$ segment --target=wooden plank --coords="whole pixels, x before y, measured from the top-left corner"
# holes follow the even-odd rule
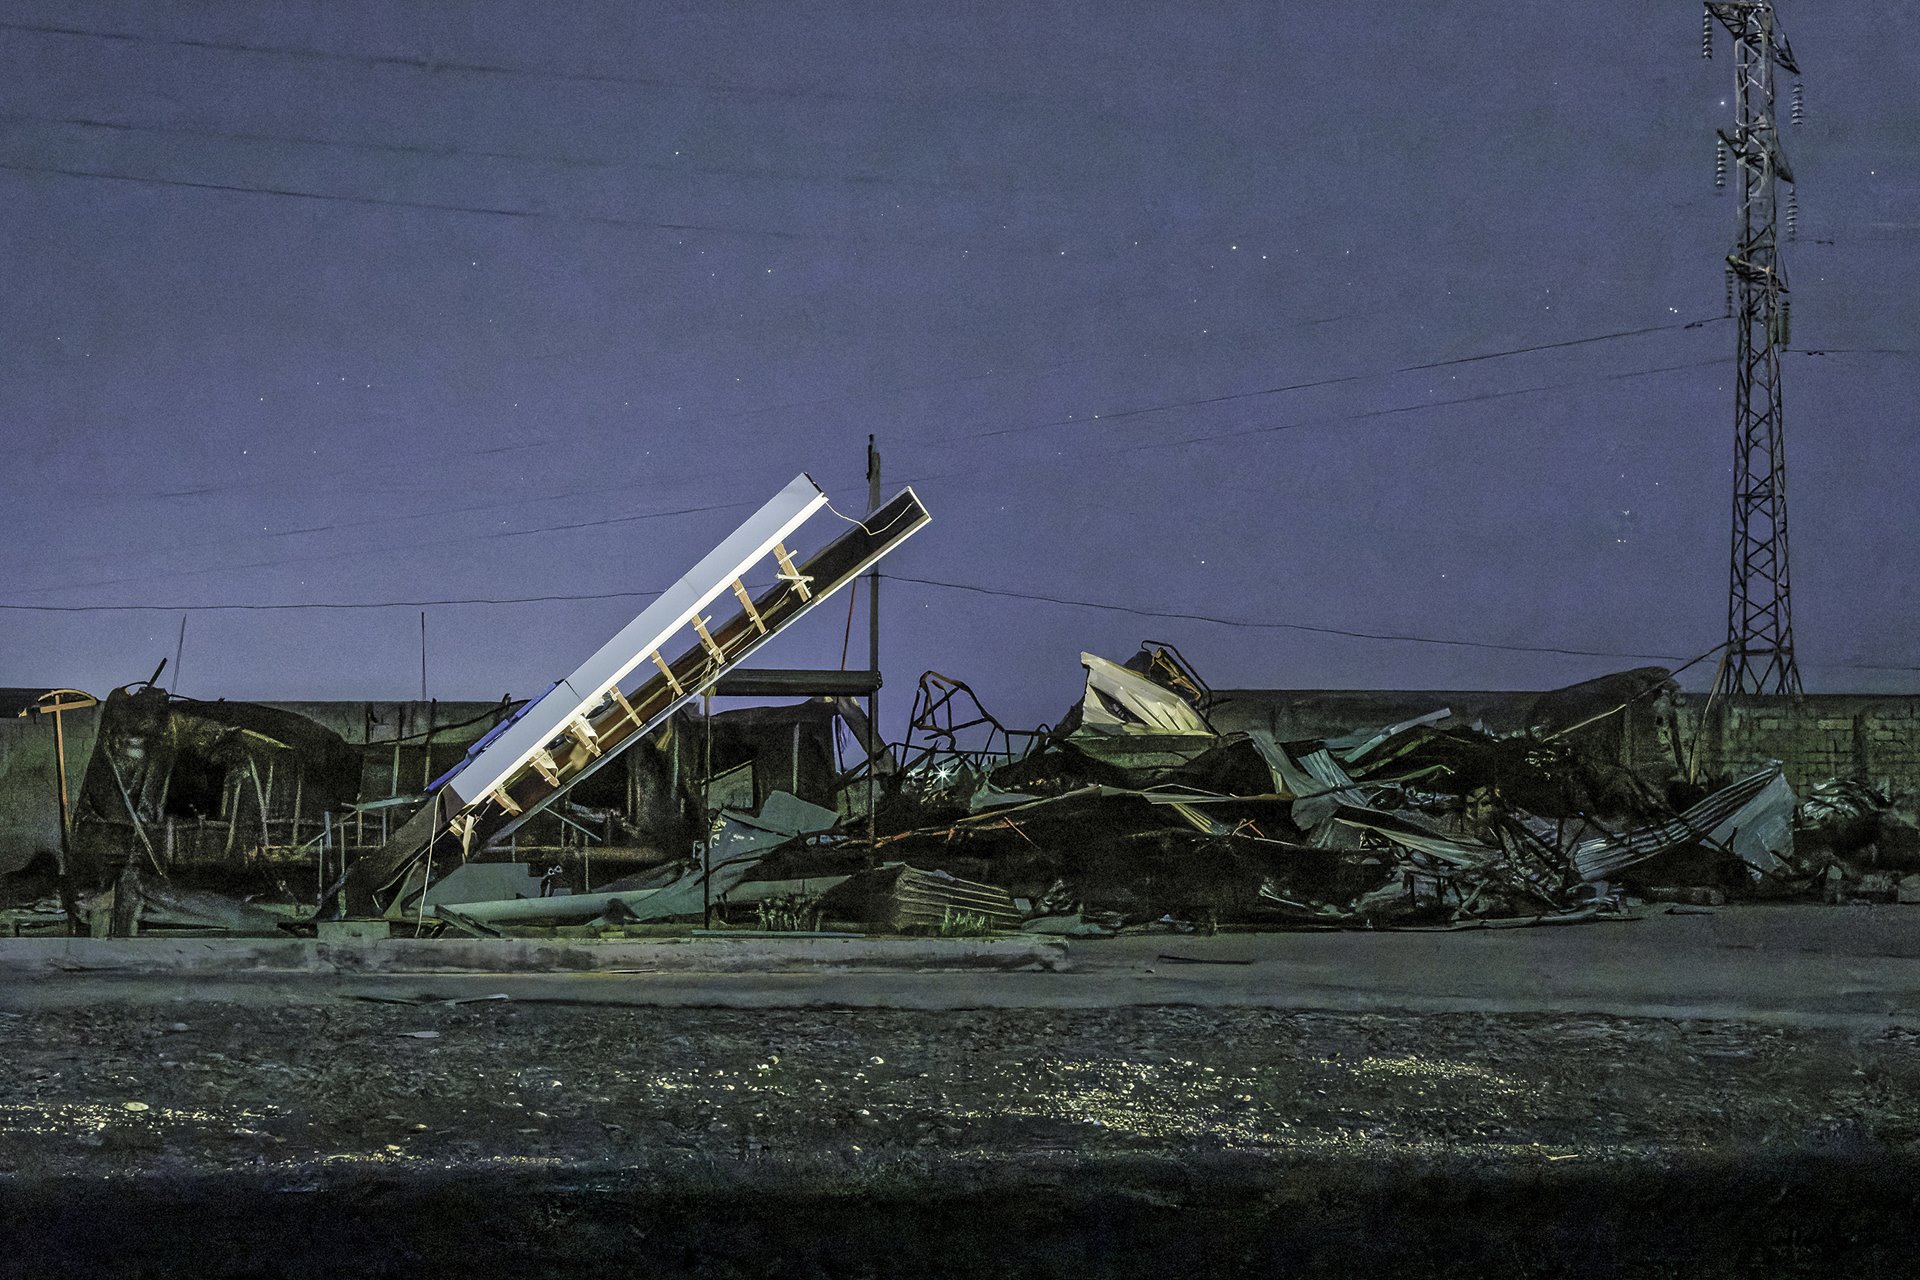
[[[773,553],[781,567],[781,579],[790,584],[803,602],[809,600],[813,593],[811,589],[812,576],[800,573],[795,565],[791,554],[783,544],[777,544]]]
[[[740,602],[744,611],[760,634],[765,635],[770,631],[767,624],[755,606],[744,582],[740,579],[736,578],[731,585],[733,591]]]
[[[685,690],[659,651],[655,650],[649,656],[661,672],[676,697],[684,696]],[[615,689],[613,694],[619,698],[622,706],[627,708],[631,715],[631,708]],[[635,721],[639,724],[639,717],[635,716]]]
[[[707,619],[695,616],[690,623],[698,635],[704,648],[716,663],[725,663],[725,653],[709,631],[706,625]]]

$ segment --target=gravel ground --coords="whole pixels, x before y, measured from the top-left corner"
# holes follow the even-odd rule
[[[1354,1015],[1176,1008],[972,1011],[644,1009],[503,1001],[407,1005],[342,1000],[333,1005],[269,1008],[171,1002],[163,1011],[111,1005],[0,1016],[0,1192],[53,1226],[38,1262],[75,1262],[73,1235],[53,1221],[99,1191],[114,1205],[156,1190],[187,1206],[240,1189],[276,1195],[370,1181],[391,1191],[496,1175],[580,1188],[781,1189],[783,1195],[927,1196],[929,1188],[1010,1186],[1091,1187],[1110,1175],[1135,1204],[1165,1208],[1163,1188],[1177,1181],[1191,1224],[1196,1181],[1218,1176],[1259,1194],[1199,1200],[1271,1212],[1285,1177],[1375,1177],[1383,1170],[1524,1172],[1537,1202],[1549,1180],[1662,1170],[1731,1159],[1730,1169],[1782,1169],[1810,1157],[1892,1164],[1909,1189],[1920,1124],[1920,1035],[1903,1031],[1851,1034],[1738,1023],[1475,1015]],[[515,1239],[580,1230],[578,1207],[514,1226]],[[718,1268],[686,1262],[684,1274],[755,1274],[737,1258]],[[1126,1224],[1107,1221],[1096,1234],[1125,1236]],[[174,1274],[160,1263],[128,1274]]]
[[[1241,1148],[1489,1149],[1554,1157],[1770,1145],[1910,1147],[1920,1135],[1920,1035],[1901,1030],[1861,1036],[1734,1023],[1467,1015],[1348,1015],[1170,1008],[1064,1011],[708,1010],[558,1006],[509,1001],[411,1006],[342,1000],[338,1005],[271,1009],[171,1004],[159,1014],[120,1005],[0,1017],[0,1172],[26,1176],[193,1172],[353,1161],[424,1162],[447,1169],[503,1160],[622,1166],[681,1151],[714,1157],[1068,1149],[1079,1153],[1173,1153]]]

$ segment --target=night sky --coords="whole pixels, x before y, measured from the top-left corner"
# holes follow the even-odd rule
[[[879,435],[888,489],[912,481],[935,520],[886,565],[900,577],[1257,624],[1238,628],[889,580],[883,595],[891,723],[924,668],[968,679],[1008,722],[1052,720],[1077,693],[1082,648],[1123,659],[1143,636],[1176,642],[1216,687],[1547,687],[1710,648],[1724,637],[1734,334],[1721,312],[1735,196],[1713,189],[1713,128],[1730,124],[1731,47],[1701,62],[1699,4],[859,3],[701,4],[10,0],[0,12],[0,418],[8,448],[0,604],[164,606],[172,612],[0,612],[0,684],[111,689],[174,655],[181,607],[600,595],[662,588],[797,471],[810,471],[849,515],[863,509],[865,436]],[[1809,691],[1913,689],[1920,664],[1915,574],[1920,485],[1920,59],[1897,4],[1804,2],[1780,10],[1806,79],[1807,122],[1784,139],[1801,186],[1787,395],[1796,633]],[[190,612],[180,691],[203,698],[393,698],[419,692],[419,608]],[[530,695],[570,669],[645,603],[637,597],[429,607],[430,691],[441,699]],[[847,609],[831,603],[755,662],[838,666]],[[864,607],[849,665],[864,663]]]

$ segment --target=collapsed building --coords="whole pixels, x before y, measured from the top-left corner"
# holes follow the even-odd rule
[[[966,682],[931,671],[920,677],[904,741],[885,743],[857,698],[878,688],[878,672],[755,672],[743,660],[928,522],[910,488],[802,559],[785,546],[826,501],[802,475],[574,671],[531,700],[451,704],[259,704],[178,698],[152,678],[108,695],[1,693],[19,715],[52,711],[53,740],[9,716],[0,744],[0,901],[12,932],[132,933],[142,929],[297,930],[620,933],[669,921],[791,931],[984,932],[1011,928],[1094,936],[1122,929],[1488,927],[1597,920],[1642,899],[1712,902],[1738,896],[1920,897],[1920,841],[1887,788],[1855,777],[1802,778],[1803,804],[1782,759],[1735,760],[1727,712],[1693,711],[1665,668],[1639,668],[1541,694],[1216,691],[1173,645],[1148,640],[1124,663],[1083,652],[1079,695],[1056,725],[1020,729],[998,721]],[[711,697],[801,694],[800,701],[711,712]]]
[[[374,913],[431,932],[616,934],[666,920],[784,931],[980,932],[1017,928],[1090,936],[1137,928],[1296,927],[1484,927],[1597,919],[1636,899],[1708,903],[1741,896],[1895,896],[1910,857],[1886,800],[1862,783],[1822,782],[1800,801],[1778,764],[1720,780],[1691,775],[1674,686],[1661,668],[1643,668],[1541,695],[1484,695],[1472,707],[1432,707],[1389,724],[1351,726],[1353,697],[1212,691],[1174,647],[1150,642],[1124,664],[1083,653],[1081,695],[1055,727],[1012,729],[991,716],[967,683],[930,671],[920,679],[905,741],[879,744],[855,699],[829,696],[701,714],[685,706],[511,834],[431,872],[421,862]],[[76,737],[87,749],[66,856],[73,901],[60,906],[53,858],[10,859],[7,897],[52,928],[64,910],[94,919],[101,896],[118,887],[129,926],[263,930],[314,923],[350,867],[381,850],[431,803],[431,784],[511,721],[525,703],[266,706],[175,698],[153,683],[113,692]],[[278,914],[248,914],[218,904],[241,899]],[[1322,727],[1321,738],[1282,736],[1306,722]]]

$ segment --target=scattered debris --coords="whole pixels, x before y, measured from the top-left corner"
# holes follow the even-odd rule
[[[1247,959],[1189,957],[1170,953],[1161,953],[1156,958],[1161,961],[1183,964],[1222,965],[1237,965],[1241,966],[1252,965],[1254,961]]]
[[[1000,887],[961,879],[945,871],[924,871],[903,863],[887,863],[872,870],[851,876],[821,898],[819,913],[829,918],[860,923],[870,929],[895,933],[936,933],[944,937],[1016,927],[1021,920],[1009,894]]]
[[[402,769],[397,735],[376,797],[361,798],[362,750],[290,713],[178,701],[149,685],[110,696],[78,810],[111,883],[67,899],[46,891],[10,916],[12,931],[53,931],[71,916],[116,936],[160,930],[276,934],[293,922],[330,942],[404,935],[626,937],[668,923],[775,936],[842,936],[865,931],[963,936],[1013,930],[1081,939],[1140,933],[1213,934],[1221,926],[1315,929],[1511,929],[1617,919],[1644,902],[1693,915],[1747,896],[1920,903],[1920,831],[1884,785],[1830,778],[1798,798],[1778,762],[1729,778],[1701,778],[1674,719],[1672,674],[1649,666],[1493,707],[1477,695],[1313,698],[1312,736],[1288,736],[1288,715],[1247,716],[1245,694],[1217,695],[1174,647],[1150,640],[1124,663],[1083,652],[1079,697],[1053,727],[1008,728],[965,682],[931,671],[920,679],[905,744],[885,746],[845,689],[789,707],[750,708],[708,743],[678,707],[721,643],[730,662],[764,637],[753,621],[798,616],[814,599],[786,586],[755,600],[736,582],[743,613],[668,662],[647,624],[635,672],[648,676],[645,715],[563,680],[539,699],[445,726],[452,767],[425,751]],[[215,844],[242,863],[310,850],[322,876],[279,908],[191,886],[166,871],[206,863]],[[848,533],[810,563],[842,583],[873,546]],[[620,805],[609,780],[575,788],[622,744],[636,745]],[[570,856],[512,843],[536,807]],[[1637,708],[1653,717],[1660,750],[1616,751]],[[375,904],[378,919],[314,919],[313,902]],[[653,844],[608,863],[595,852],[644,830]],[[925,515],[909,492],[895,502],[915,528]],[[811,509],[812,488],[798,481],[791,501]],[[199,806],[185,836],[179,806]],[[608,650],[632,658],[625,632]]]
[[[1642,895],[1647,901],[1706,907],[1724,905],[1727,896],[1719,889],[1708,887],[1680,887],[1658,886],[1645,889]]]
[[[864,905],[871,886],[936,872],[983,887],[1027,917],[1022,929],[1074,937],[1138,930],[1211,931],[1222,920],[1282,927],[1535,927],[1620,917],[1627,895],[1655,890],[1711,905],[1733,892],[1804,892],[1819,872],[1794,860],[1794,794],[1774,764],[1681,806],[1669,806],[1653,778],[1583,755],[1577,734],[1636,701],[1665,695],[1672,683],[1664,669],[1644,668],[1535,698],[1522,727],[1500,735],[1438,708],[1317,740],[1284,741],[1268,730],[1221,732],[1208,716],[1212,693],[1166,646],[1147,645],[1124,665],[1083,653],[1084,693],[1053,732],[1014,733],[988,714],[965,683],[929,673],[913,723],[926,744],[893,774],[880,810],[888,820],[870,845],[856,832],[771,854],[745,883],[852,875],[820,903],[822,920],[842,918],[893,928]],[[963,694],[974,714],[953,714]]]

